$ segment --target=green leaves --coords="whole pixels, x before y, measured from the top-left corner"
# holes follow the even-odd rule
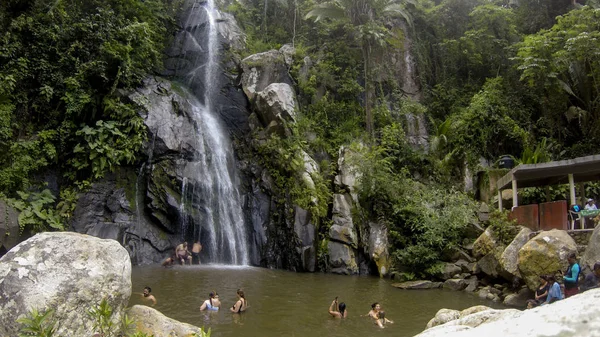
[[[51,230],[64,230],[64,225],[63,220],[54,207],[56,198],[49,189],[45,189],[40,192],[29,193],[18,191],[19,199],[9,199],[10,204],[20,211],[18,219],[21,232],[28,229],[35,233]]]
[[[54,311],[51,309],[44,312],[41,312],[34,308],[29,312],[27,316],[18,319],[17,322],[23,325],[19,332],[19,337],[53,337],[55,333],[56,329],[57,322],[53,321],[52,318]]]

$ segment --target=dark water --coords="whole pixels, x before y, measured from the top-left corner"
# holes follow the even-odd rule
[[[342,337],[389,336],[412,336],[422,331],[428,322],[440,308],[464,309],[479,304],[499,307],[490,301],[482,301],[474,294],[441,290],[407,291],[391,287],[391,281],[373,277],[299,273],[250,267],[210,266],[175,267],[168,269],[157,266],[146,267],[134,267],[132,275],[134,292],[141,292],[144,286],[149,285],[158,302],[155,308],[169,317],[198,326],[212,329],[212,337],[232,336],[241,337],[299,336],[338,336]],[[369,312],[371,303],[376,301],[381,303],[387,317],[395,322],[384,329],[377,328],[368,317],[358,317]],[[199,307],[213,289],[219,293],[222,304],[220,312],[200,312]],[[330,318],[327,310],[335,296],[347,304],[348,318],[343,320]],[[248,301],[248,311],[241,314],[232,314],[228,310],[237,299],[235,291],[242,287]],[[142,304],[140,296],[133,295],[129,305]]]

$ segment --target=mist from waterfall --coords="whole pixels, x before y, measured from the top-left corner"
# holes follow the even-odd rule
[[[193,227],[193,241],[199,240],[205,246],[201,255],[205,261],[207,256],[210,263],[223,263],[241,265],[247,265],[249,261],[248,246],[237,173],[233,151],[228,134],[223,127],[213,104],[218,86],[219,46],[217,26],[218,12],[214,6],[214,1],[195,1],[185,23],[186,35],[186,44],[192,44],[201,50],[188,73],[182,74],[189,87],[204,88],[203,92],[188,93],[187,97],[192,109],[192,118],[196,126],[197,142],[193,160],[187,163],[184,169],[184,182],[182,186],[182,201],[180,206],[181,220],[181,230],[184,235],[189,232],[188,228]]]

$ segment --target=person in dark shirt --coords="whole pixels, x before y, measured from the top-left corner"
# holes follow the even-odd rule
[[[600,262],[596,262],[593,268],[593,272],[587,275],[581,286],[581,292],[591,289],[600,287]]]
[[[530,309],[534,307],[538,306],[545,302],[547,297],[550,286],[548,282],[548,277],[545,275],[541,275],[540,278],[540,284],[535,293],[535,298],[527,301],[527,308]]]

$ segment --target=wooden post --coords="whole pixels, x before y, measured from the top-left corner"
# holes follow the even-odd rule
[[[570,195],[570,203],[569,207],[576,204],[575,187],[574,183],[574,179],[573,174],[568,174],[569,187]]]
[[[518,207],[518,201],[517,184],[517,180],[516,180],[513,175],[512,182],[512,191],[513,203],[513,207]]]
[[[502,190],[498,189],[498,208],[501,213],[503,211],[502,196]]]

